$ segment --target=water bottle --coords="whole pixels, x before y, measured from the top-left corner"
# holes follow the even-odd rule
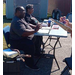
[[[50,27],[51,23],[51,19],[49,17],[48,23],[48,27]]]
[[[65,20],[64,22],[65,18],[63,18],[63,22],[65,24],[66,23]]]

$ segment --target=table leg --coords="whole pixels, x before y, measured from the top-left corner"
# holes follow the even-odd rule
[[[57,44],[59,41],[60,37],[58,37],[53,49],[54,51],[53,52],[54,58],[58,67],[59,70],[60,68],[55,56],[55,48]]]
[[[53,47],[50,43],[51,39],[52,39],[50,35],[45,42],[43,46],[43,50],[46,46],[50,45],[53,49]],[[50,40],[48,45],[45,46],[45,44],[46,44],[48,40]]]
[[[59,42],[60,47],[62,47],[60,41]]]
[[[57,41],[56,41],[54,46],[53,49],[53,58],[54,58],[58,68],[59,70],[60,68],[55,56],[55,50],[56,46],[59,41],[60,37],[57,37]],[[35,66],[43,55],[43,52],[42,54],[39,58],[35,64]],[[44,47],[43,48],[44,50]]]
[[[46,40],[44,44],[43,42],[43,49],[48,46],[50,45],[53,49],[53,46],[50,44],[51,40],[51,39],[56,40],[58,39],[56,38],[52,38],[52,36],[48,36],[47,40]],[[62,47],[60,41],[58,41],[60,46],[61,47]],[[46,44],[49,39],[49,44],[45,45]]]

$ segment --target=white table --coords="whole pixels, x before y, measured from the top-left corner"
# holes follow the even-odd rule
[[[43,30],[41,29],[41,31],[39,31],[34,34],[35,36],[55,36],[55,37],[67,37],[67,31],[64,30],[64,29],[59,26],[59,29],[50,29],[50,32],[49,29],[43,29]],[[43,32],[43,31],[47,31],[47,33],[46,32]],[[42,32],[41,31],[42,31]],[[49,32],[48,31],[49,31]]]
[[[48,38],[48,40],[50,36],[53,36],[57,37],[55,44],[53,48],[54,52],[53,50],[53,57],[55,60],[59,70],[60,68],[56,59],[55,54],[55,48],[57,44],[59,41],[60,37],[67,38],[67,31],[66,31],[62,28],[59,26],[59,29],[51,29],[53,28],[48,29],[48,32],[46,29],[41,29],[41,31],[39,31],[33,35],[38,36],[49,36]],[[45,48],[44,46],[43,49]],[[39,60],[36,62],[37,63]],[[45,33],[44,31],[45,30]],[[45,41],[45,43],[46,43],[46,42]]]

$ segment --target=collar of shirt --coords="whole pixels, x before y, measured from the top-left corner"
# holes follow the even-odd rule
[[[27,13],[26,12],[26,16],[30,17],[31,18],[33,16],[31,15]]]

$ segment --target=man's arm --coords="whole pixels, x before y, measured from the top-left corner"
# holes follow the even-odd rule
[[[32,30],[27,29],[26,30],[22,35],[22,37],[25,37],[35,33],[37,31],[34,29],[30,29]]]
[[[30,24],[28,25],[34,29],[36,28],[36,25]]]
[[[60,17],[60,22],[64,22],[66,25],[72,29],[72,23],[70,23],[68,19],[66,19],[65,15],[64,17]],[[69,30],[67,31],[71,33],[71,38],[72,36],[72,31]]]
[[[30,24],[28,25],[34,29],[39,25],[40,29],[42,27],[41,23],[39,23],[36,25]]]
[[[24,24],[19,21],[20,22],[16,22],[13,26],[13,29],[16,34],[20,36],[25,37],[35,33],[36,32],[40,29],[40,24],[38,24],[33,30],[32,28],[30,29],[31,28],[27,29]]]
[[[21,35],[24,37],[28,36],[35,33],[36,32],[40,29],[40,25],[38,25],[34,28],[36,29],[25,29],[25,32]]]

